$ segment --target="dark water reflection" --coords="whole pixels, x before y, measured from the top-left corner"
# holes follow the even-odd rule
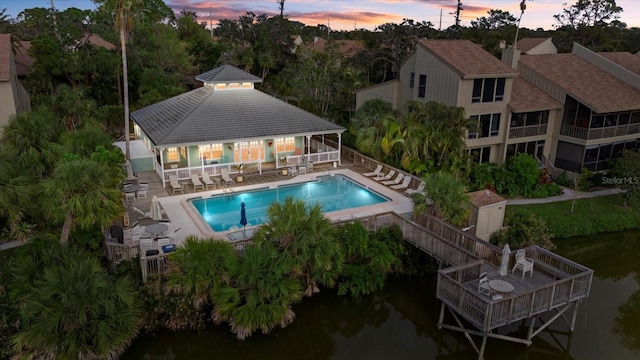
[[[435,297],[435,275],[424,278],[392,280],[385,289],[372,296],[357,300],[339,296],[327,291],[304,301],[295,307],[297,317],[293,324],[270,335],[255,335],[245,341],[237,341],[225,326],[212,327],[205,332],[186,332],[161,334],[138,338],[122,358],[163,360],[176,359],[303,359],[314,360],[337,359],[477,359],[475,353],[461,334],[446,330],[437,330],[436,324],[440,306]],[[581,304],[574,333],[567,334],[568,326],[560,322],[538,336],[531,347],[499,340],[488,341],[485,359],[621,359],[640,359],[640,291],[639,280],[640,232],[630,232],[564,240],[558,244],[558,253],[595,270],[590,299]],[[520,322],[500,329],[499,333],[523,337],[528,328]]]

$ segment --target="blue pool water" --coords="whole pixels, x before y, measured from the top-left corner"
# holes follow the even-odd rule
[[[189,201],[214,231],[225,231],[234,226],[241,228],[240,221],[241,202],[245,201],[248,225],[259,225],[267,221],[266,212],[269,205],[275,201],[282,201],[287,197],[304,200],[308,204],[319,203],[324,213],[387,202],[388,199],[367,189],[363,186],[342,175],[322,176],[316,181],[236,193],[217,195],[204,199],[194,199]]]

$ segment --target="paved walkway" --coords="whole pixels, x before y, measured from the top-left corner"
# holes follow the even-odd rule
[[[615,188],[586,192],[576,191],[570,188],[566,187],[562,187],[563,191],[561,195],[544,198],[534,199],[515,199],[507,200],[507,205],[519,205],[532,204],[549,203],[577,199],[590,198],[602,196],[613,195],[621,192],[621,189]]]

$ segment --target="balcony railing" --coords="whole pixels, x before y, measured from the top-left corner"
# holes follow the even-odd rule
[[[633,124],[621,125],[614,127],[607,127],[591,129],[573,126],[566,124],[562,124],[560,134],[576,138],[588,140],[597,139],[640,133],[640,124]]]
[[[527,137],[532,136],[545,135],[547,131],[547,124],[543,124],[539,125],[525,126],[510,128],[509,138],[516,138]]]

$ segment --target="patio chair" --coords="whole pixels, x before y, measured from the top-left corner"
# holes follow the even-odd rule
[[[131,202],[135,201],[136,197],[136,193],[134,192],[126,192],[125,195],[125,199],[127,202]]]
[[[426,183],[423,180],[416,189],[407,189],[405,192],[406,195],[409,196],[416,193],[424,194],[425,190]]]
[[[221,172],[222,181],[224,182],[225,186],[225,187],[231,185],[231,186],[235,186],[235,182],[234,180],[230,178],[229,174],[228,169],[224,168],[220,168]]]
[[[381,183],[386,186],[391,185],[396,185],[400,183],[404,177],[405,176],[401,173],[398,173],[397,177],[393,180],[382,181]]]
[[[479,279],[478,292],[487,296],[490,296],[491,292],[491,289],[489,285],[489,279],[486,272],[482,272],[484,273],[481,273]]]
[[[193,174],[191,176],[191,181],[193,185],[194,189],[194,191],[197,191],[199,189],[204,190],[204,185],[200,180],[198,176],[199,175]]]
[[[140,189],[136,194],[137,198],[140,199],[142,198],[147,199],[148,191],[147,189]]]
[[[178,181],[176,176],[174,175],[170,175],[169,178],[170,184],[172,188],[174,195],[176,192],[177,191],[181,191],[179,192],[183,193],[183,187]]]
[[[524,279],[524,275],[528,272],[530,273],[530,277],[532,277],[533,270],[534,266],[534,261],[526,256],[525,250],[521,249],[517,251],[515,257],[516,262],[512,270],[512,274],[516,269],[520,269],[522,272],[522,279]]]
[[[397,190],[402,190],[407,188],[408,187],[411,180],[411,177],[409,176],[405,176],[402,183],[400,184],[391,186],[392,189]]]
[[[215,183],[210,177],[208,173],[204,172],[201,174],[202,180],[202,181],[205,185],[206,190],[207,189],[211,186],[215,189]]]
[[[383,166],[382,165],[378,165],[374,171],[372,172],[363,173],[362,175],[367,177],[376,176],[382,172],[383,168]]]
[[[299,176],[300,175],[307,174],[307,167],[305,166],[300,166],[298,169]]]
[[[298,170],[296,166],[293,166],[289,168],[289,174],[292,178],[293,177],[298,175]]]
[[[372,180],[379,181],[386,181],[391,179],[395,174],[395,170],[390,170],[386,175],[382,175],[382,173],[380,173]]]
[[[153,241],[154,240],[149,237],[141,237],[139,241],[140,249],[142,254],[146,254],[147,250],[156,250],[155,245]]]

